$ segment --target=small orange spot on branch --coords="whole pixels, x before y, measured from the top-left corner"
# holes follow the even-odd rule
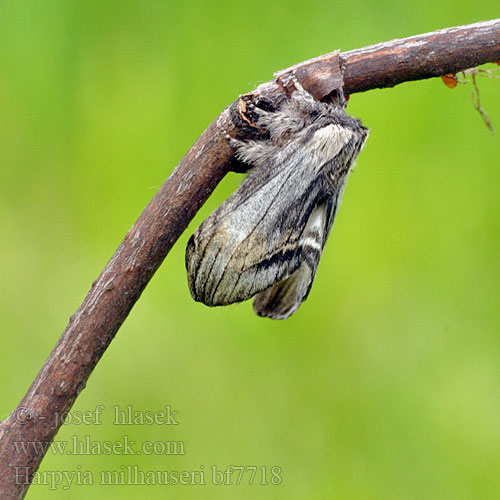
[[[445,85],[449,88],[454,88],[458,85],[458,80],[455,74],[451,73],[447,73],[449,74],[442,75],[441,78]]]

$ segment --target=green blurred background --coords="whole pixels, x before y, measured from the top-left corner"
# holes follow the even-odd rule
[[[75,471],[92,473],[94,485],[32,486],[27,498],[122,499],[142,495],[151,499],[495,499],[500,497],[500,201],[499,138],[491,135],[472,106],[470,84],[450,91],[438,78],[352,96],[347,110],[371,128],[371,135],[350,180],[311,295],[295,316],[282,323],[254,317],[250,303],[212,310],[190,299],[184,268],[184,246],[194,229],[242,180],[234,173],[225,179],[172,250],[97,367],[73,409],[78,413],[105,406],[100,425],[65,425],[56,438],[71,445],[72,439],[150,441],[182,441],[185,455],[47,454],[39,472]],[[0,0],[0,100],[1,340],[0,418],[5,418],[18,403],[89,288],[145,205],[202,131],[237,96],[272,78],[273,72],[314,56],[499,16],[497,0],[398,2],[364,0],[354,3],[310,0],[305,2],[36,1]],[[205,470],[206,485],[101,485],[101,471],[120,471],[129,464],[147,470]],[[114,425],[113,406],[144,412],[171,406],[180,425]],[[259,467],[252,486],[247,472],[239,485],[212,485],[211,466],[223,471],[229,465]],[[481,78],[482,104],[500,130],[500,81]],[[281,485],[271,485],[272,466],[281,467]],[[259,485],[266,469],[269,485]]]

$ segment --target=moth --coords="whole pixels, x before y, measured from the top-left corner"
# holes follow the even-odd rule
[[[334,221],[344,187],[351,167],[367,139],[368,131],[359,120],[345,113],[345,100],[341,90],[333,103],[317,101],[293,78],[294,93],[277,109],[255,106],[251,109],[258,128],[266,133],[257,139],[237,140],[225,133],[238,158],[251,169],[238,189],[203,222],[188,241],[186,252],[186,263],[189,287],[193,298],[209,306],[225,305],[246,300],[255,296],[253,306],[256,314],[274,319],[285,319],[297,311],[310,292],[320,258]]]

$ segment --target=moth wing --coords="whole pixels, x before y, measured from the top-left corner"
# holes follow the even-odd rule
[[[239,189],[206,219],[188,242],[186,261],[190,290],[195,299],[211,306],[228,304],[249,299],[257,293],[268,288],[286,275],[293,273],[300,265],[298,246],[302,230],[312,209],[315,196],[320,189],[316,174],[300,168],[282,168],[267,178],[252,171]]]
[[[319,261],[334,220],[341,191],[341,189],[335,196],[318,206],[312,211],[298,245],[300,257],[300,265],[294,272],[269,288],[257,294],[253,303],[254,312],[258,315],[275,319],[285,319],[296,312],[309,293],[313,283]]]

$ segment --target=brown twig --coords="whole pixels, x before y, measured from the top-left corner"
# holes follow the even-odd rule
[[[481,101],[480,92],[476,77],[476,73],[472,72],[471,74],[471,78],[473,86],[473,89],[471,93],[475,109],[477,110],[483,120],[483,121],[492,134],[494,134],[494,128],[487,114],[482,106]]]
[[[52,442],[61,423],[61,415],[69,410],[99,360],[145,287],[179,236],[225,174],[236,165],[227,142],[219,132],[217,120],[223,120],[226,127],[241,134],[246,125],[245,102],[263,96],[276,102],[286,98],[287,89],[283,85],[288,71],[278,73],[280,77],[260,87],[235,103],[207,128],[144,210],[90,290],[81,306],[71,318],[69,324],[19,406],[0,426],[0,491],[2,500],[22,499],[44,454],[34,447],[22,452],[16,448],[15,442]],[[484,63],[500,60],[500,19],[392,41],[343,53],[335,53],[296,65],[293,69],[303,86],[320,100],[342,85],[342,68],[345,94],[392,86],[405,81],[428,78],[456,72]]]

